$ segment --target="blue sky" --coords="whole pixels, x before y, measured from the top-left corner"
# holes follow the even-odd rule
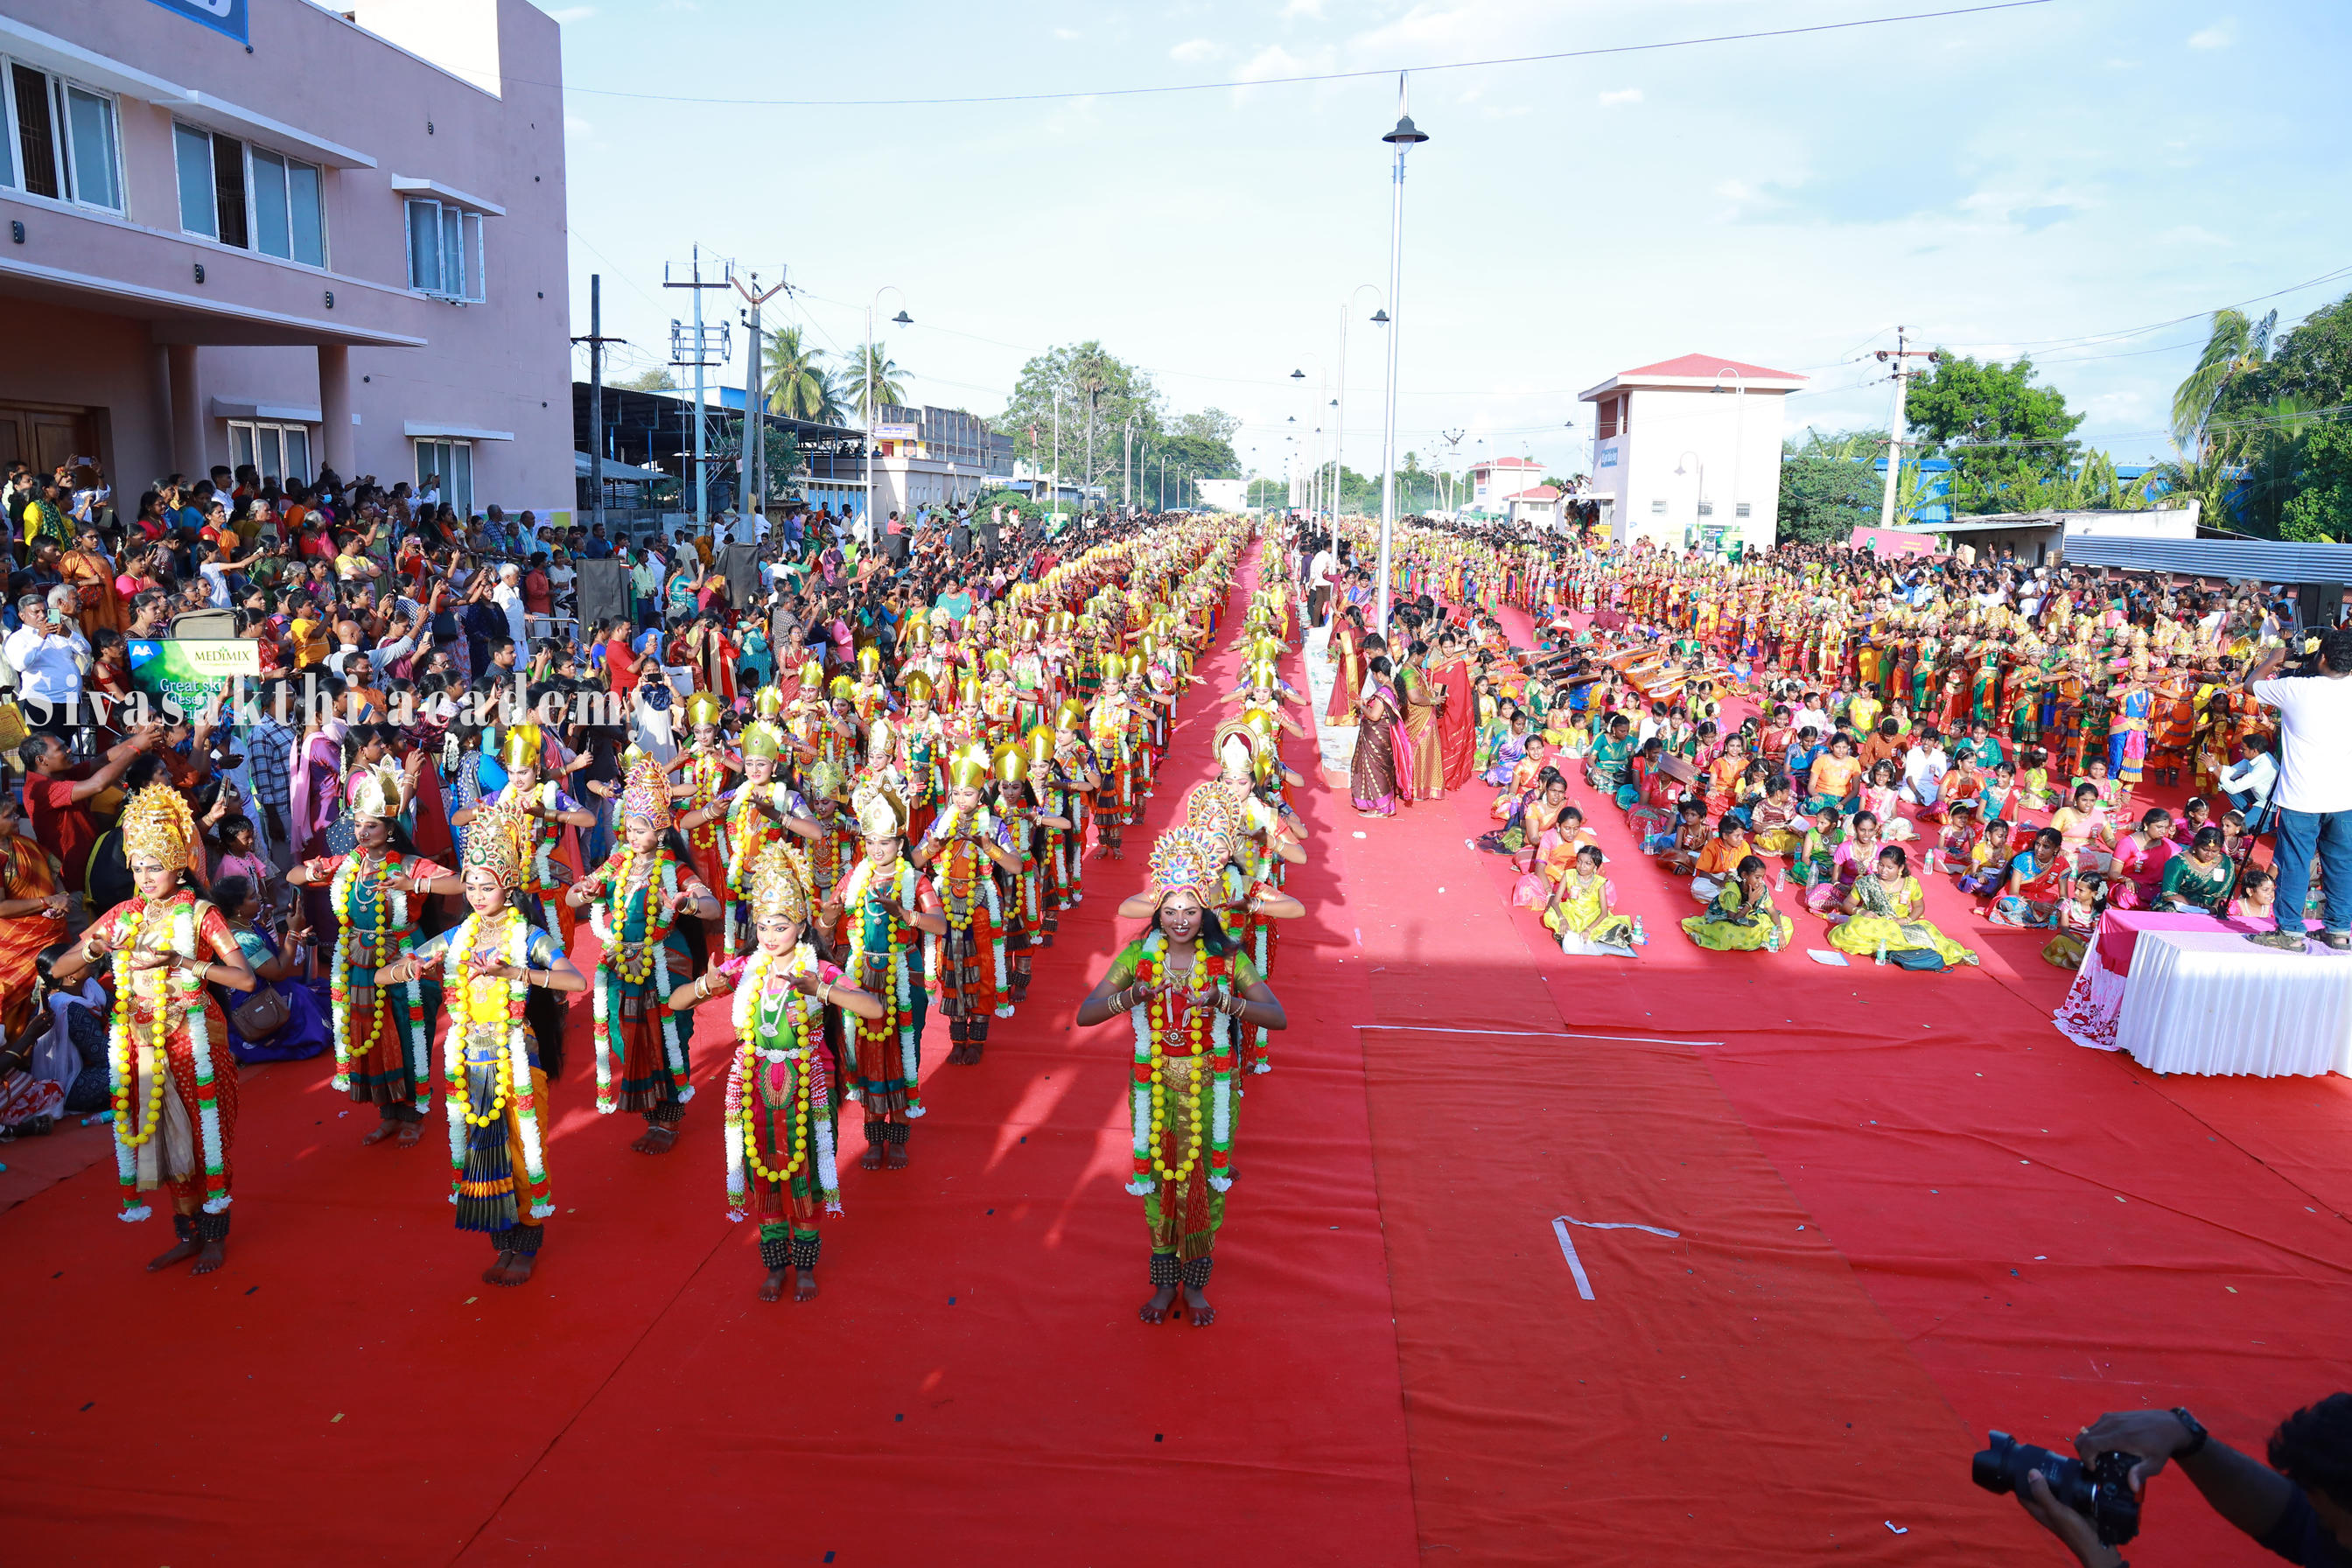
[[[2351,124],[2340,78],[2352,51],[2352,7],[2338,0],[2055,0],[2027,8],[1800,37],[1412,75],[1412,113],[1433,139],[1410,158],[1401,345],[1400,447],[1432,459],[1443,431],[1465,430],[1460,455],[1530,454],[1555,468],[1583,468],[1591,421],[1574,394],[1619,370],[1696,350],[1809,374],[1811,386],[1784,405],[1790,427],[1885,426],[1889,393],[1869,354],[1906,323],[1923,340],[1979,355],[2029,353],[2089,421],[2083,435],[2126,461],[2163,455],[2170,393],[2203,339],[2203,312],[2270,294],[2284,322],[2352,290]],[[885,334],[919,399],[992,414],[1030,353],[1088,337],[1151,371],[1172,405],[1239,414],[1244,462],[1280,474],[1286,432],[1312,423],[1318,375],[1335,396],[1343,300],[1386,279],[1394,77],[1121,98],[1107,89],[1412,67],[1828,23],[1940,8],[1956,0],[1475,0],[1412,5],[1335,0],[822,7],[753,0],[596,0],[545,7],[564,25],[574,331],[586,331],[588,274],[604,273],[605,330],[657,354],[685,300],[657,285],[694,241],[769,276],[787,263],[814,342],[846,349],[863,338],[866,300],[886,284],[917,323]],[[1370,290],[1356,296],[1347,363],[1349,467],[1376,466],[1382,347]],[[819,108],[715,104],[709,100],[939,99],[1034,92],[1097,95],[1044,102]]]

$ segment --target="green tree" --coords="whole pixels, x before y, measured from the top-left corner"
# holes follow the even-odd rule
[[[836,389],[822,364],[825,353],[804,343],[801,326],[793,323],[767,332],[763,347],[764,391],[769,411],[789,417],[829,424],[837,422],[842,411]]]
[[[1261,477],[1251,480],[1245,492],[1246,503],[1253,508],[1279,510],[1287,504],[1287,486],[1280,479]]]
[[[1066,481],[1106,485],[1115,496],[1125,461],[1138,461],[1138,497],[1158,496],[1158,458],[1166,453],[1172,493],[1174,472],[1185,456],[1160,440],[1174,434],[1160,412],[1158,392],[1147,373],[1111,355],[1097,341],[1051,348],[1024,363],[1004,411],[989,421],[991,428],[1011,436],[1015,458],[1043,467],[1055,463],[1055,415],[1059,413],[1058,469]],[[1087,428],[1091,413],[1094,435],[1092,468],[1087,462]],[[1126,438],[1132,423],[1132,446]]]
[[[905,405],[908,397],[898,377],[905,373],[887,355],[886,344],[877,342],[870,346],[861,343],[851,350],[852,364],[836,391],[845,395],[845,402],[861,415],[870,408],[877,409],[884,405]]]
[[[1882,479],[1870,465],[1808,445],[1783,458],[1780,475],[1778,527],[1781,540],[1802,543],[1835,542],[1848,538],[1856,527],[1874,526],[1878,522]]]
[[[666,366],[654,366],[642,371],[633,376],[609,384],[617,389],[639,392],[654,392],[677,390],[677,384]]]
[[[2232,384],[2259,369],[2267,361],[2278,315],[2274,310],[2257,322],[2234,308],[2214,311],[2207,342],[2197,364],[2176,390],[2172,408],[2172,435],[2176,447],[2185,451],[2201,451],[2209,439],[2208,425]]]
[[[2336,421],[2315,423],[2302,437],[2297,489],[2282,510],[2279,532],[2283,539],[2309,542],[2335,542],[2352,536],[2352,427]]]
[[[2072,437],[2086,416],[2068,411],[2063,395],[2054,388],[2034,384],[2035,372],[2029,357],[2007,364],[1939,353],[1933,374],[1914,383],[1907,396],[1908,439],[1920,444],[1919,457],[1946,456],[1955,464],[1950,497],[1956,513],[2020,510],[2020,500],[2037,493],[2036,484],[2073,470],[2081,448]]]
[[[2336,407],[2352,400],[2352,295],[2315,310],[2275,342],[2266,361],[2231,383],[2221,399],[2217,421],[2238,415],[2253,414],[2280,397],[2295,397],[2311,408]]]
[[[772,497],[785,493],[802,462],[796,437],[793,434],[764,426],[767,492]],[[739,496],[749,477],[739,468],[743,455],[744,419],[733,416],[722,423],[710,455],[715,468],[737,464]]]

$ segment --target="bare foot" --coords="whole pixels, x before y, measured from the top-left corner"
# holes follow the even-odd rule
[[[1197,1328],[1204,1328],[1213,1325],[1216,1314],[1215,1310],[1200,1289],[1187,1285],[1183,1288],[1187,1305],[1192,1316],[1192,1325]]]
[[[399,1147],[411,1148],[417,1146],[422,1139],[424,1125],[422,1120],[404,1120],[400,1123]]]
[[[874,1171],[881,1168],[883,1161],[882,1147],[878,1144],[870,1143],[861,1156],[859,1163],[862,1170]]]
[[[1139,1317],[1141,1322],[1150,1325],[1164,1324],[1167,1321],[1169,1310],[1176,1294],[1176,1286],[1160,1287],[1139,1310]]]
[[[781,1300],[786,1274],[786,1268],[779,1268],[768,1271],[759,1291],[759,1299],[763,1302],[772,1303]]]
[[[818,1293],[818,1285],[814,1266],[807,1266],[797,1268],[793,1300],[797,1303],[808,1301],[815,1298]]]
[[[506,1262],[492,1283],[504,1287],[512,1287],[523,1284],[530,1279],[535,1264],[535,1255],[520,1253],[501,1254],[502,1258],[511,1258],[512,1261]]]
[[[887,1165],[889,1170],[904,1170],[908,1164],[908,1153],[907,1144],[902,1142],[894,1142],[887,1147]]]
[[[502,1249],[497,1255],[492,1266],[486,1269],[481,1277],[484,1283],[493,1285],[505,1284],[508,1266],[520,1255],[511,1249]]]
[[[370,1146],[380,1142],[391,1137],[401,1129],[403,1123],[394,1119],[383,1119],[362,1138],[362,1146]]]
[[[645,1154],[662,1154],[670,1152],[676,1142],[677,1134],[676,1129],[667,1126],[654,1126],[630,1145],[633,1151]]]
[[[201,1249],[200,1242],[192,1237],[178,1240],[173,1247],[151,1260],[146,1267],[149,1271],[159,1271],[196,1256]]]
[[[203,1243],[191,1271],[193,1275],[203,1275],[213,1271],[221,1267],[225,1260],[225,1244],[218,1240],[207,1240]]]

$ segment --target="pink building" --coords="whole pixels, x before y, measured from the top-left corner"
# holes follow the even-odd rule
[[[78,454],[102,460],[126,513],[156,478],[251,462],[266,475],[310,479],[321,465],[389,484],[435,474],[451,504],[570,513],[573,491],[559,26],[525,0],[353,0],[352,12],[289,0],[0,0],[0,457],[47,467]]]

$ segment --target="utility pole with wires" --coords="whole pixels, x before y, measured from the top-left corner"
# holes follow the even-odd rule
[[[627,340],[605,337],[601,331],[601,274],[594,274],[591,279],[591,333],[571,339],[573,343],[589,343],[591,399],[590,426],[592,501],[592,522],[599,527],[605,523],[605,498],[603,487],[604,446],[603,352],[605,343],[624,343]]]
[[[750,305],[747,318],[748,351],[743,448],[741,458],[746,519],[755,540],[764,534],[767,475],[765,439],[765,404],[762,374],[762,335],[760,307],[787,287],[783,280],[763,291],[759,287],[759,275],[754,271],[748,286],[739,278],[733,283]]]
[[[1877,351],[1874,357],[1883,363],[1892,362],[1895,398],[1879,526],[1892,529],[1906,421],[1906,411],[1908,381],[1914,376],[1929,372],[1908,369],[1905,363],[1909,358],[1926,359],[1931,366],[1943,361],[1941,351],[1907,349],[1907,329],[1897,325],[1897,349]]]
[[[707,428],[704,369],[724,364],[731,348],[728,322],[719,322],[714,338],[702,321],[702,291],[732,285],[732,262],[726,264],[721,279],[707,281],[701,278],[698,244],[693,247],[689,277],[682,280],[671,278],[669,263],[665,265],[664,288],[692,289],[692,323],[671,322],[672,365],[694,369],[692,447],[688,478],[693,487],[697,531],[707,535],[709,529],[707,477]]]

